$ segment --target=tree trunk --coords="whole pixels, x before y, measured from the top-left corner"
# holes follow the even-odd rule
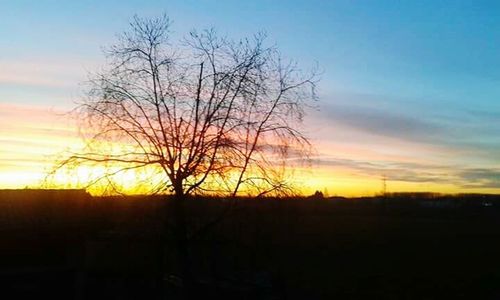
[[[174,226],[174,232],[176,244],[178,273],[182,280],[182,284],[181,291],[183,299],[193,299],[194,279],[193,278],[189,243],[187,234],[186,205],[187,196],[183,194],[182,190],[176,190],[176,193],[173,198],[173,207],[172,207]]]

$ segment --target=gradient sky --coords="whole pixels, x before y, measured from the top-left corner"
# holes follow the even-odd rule
[[[310,191],[327,189],[330,195],[372,195],[382,190],[381,177],[387,176],[387,191],[486,192],[500,192],[500,17],[500,3],[495,1],[188,1],[9,1],[0,0],[0,188],[34,186],[42,177],[52,155],[80,143],[74,125],[62,113],[72,108],[82,94],[81,82],[103,62],[102,47],[113,43],[117,34],[127,29],[132,15],[154,16],[166,11],[173,21],[174,36],[181,37],[191,29],[213,27],[233,38],[243,37],[264,29],[285,56],[296,59],[305,68],[318,63],[324,73],[319,85],[320,99],[317,109],[311,110],[305,122],[306,130],[318,149],[311,169],[299,173],[297,180]]]

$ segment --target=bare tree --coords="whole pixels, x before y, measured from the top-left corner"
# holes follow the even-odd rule
[[[105,165],[107,170],[92,182],[106,181],[118,174],[132,171],[148,175],[149,181],[144,184],[150,193],[172,193],[180,249],[186,249],[187,237],[183,204],[190,194],[211,194],[235,196],[242,192],[253,195],[280,194],[290,190],[285,174],[288,166],[308,154],[310,143],[300,130],[305,105],[316,97],[314,92],[316,77],[313,71],[306,76],[294,63],[284,61],[275,47],[266,47],[264,34],[257,34],[251,38],[235,41],[219,36],[214,30],[194,31],[177,43],[171,40],[169,29],[171,24],[166,16],[152,19],[134,18],[129,31],[119,37],[118,43],[107,50],[108,63],[102,72],[93,76],[89,83],[88,96],[75,111],[78,117],[85,122],[84,130],[90,134],[86,148],[65,158],[57,168],[73,165]],[[219,220],[224,213],[204,228],[205,230]]]

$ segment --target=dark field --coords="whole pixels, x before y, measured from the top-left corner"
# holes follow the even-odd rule
[[[208,234],[193,241],[191,245],[193,272],[198,282],[196,289],[202,297],[216,296],[220,299],[472,299],[500,299],[500,197],[473,195],[449,197],[438,197],[427,194],[401,194],[388,197],[357,199],[241,199],[232,214]],[[3,293],[23,297],[48,295],[53,298],[78,299],[158,299],[163,290],[158,282],[159,264],[162,260],[175,271],[174,246],[168,247],[162,257],[161,237],[168,241],[171,235],[169,227],[164,226],[163,218],[168,212],[168,201],[159,197],[95,198],[78,191],[0,191],[0,282]],[[189,225],[193,232],[216,214],[228,203],[221,199],[191,199],[188,211]],[[167,299],[175,299],[180,283],[173,273],[161,283],[167,287]]]

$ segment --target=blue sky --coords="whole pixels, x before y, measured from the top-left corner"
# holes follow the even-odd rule
[[[307,125],[313,139],[320,145],[318,164],[340,169],[351,168],[351,175],[373,177],[392,172],[394,181],[401,178],[398,174],[408,170],[397,164],[412,162],[417,173],[441,174],[450,186],[464,187],[467,179],[479,177],[474,183],[499,187],[500,144],[500,2],[494,1],[146,1],[0,1],[0,103],[44,106],[61,109],[71,107],[81,94],[80,82],[85,79],[86,71],[95,69],[102,61],[101,47],[112,44],[117,33],[124,31],[132,15],[153,16],[166,12],[173,21],[174,36],[178,38],[193,28],[214,27],[220,32],[236,38],[250,35],[261,30],[268,32],[270,43],[276,43],[285,56],[295,59],[306,68],[316,63],[324,70],[319,88],[321,98],[318,111],[312,111]],[[419,189],[433,188],[431,179],[415,178]],[[377,163],[368,168],[366,161]]]

